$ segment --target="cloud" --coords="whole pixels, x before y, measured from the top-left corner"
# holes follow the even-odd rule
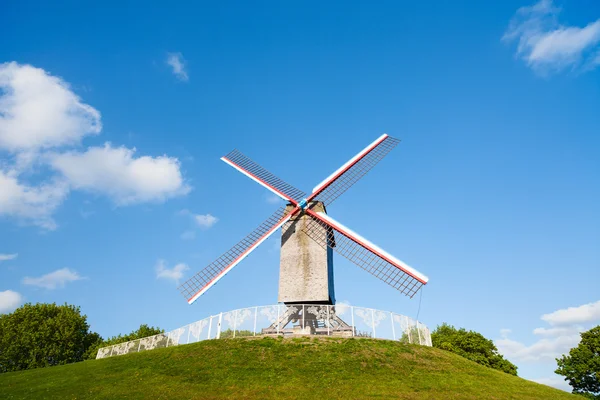
[[[192,230],[188,230],[184,232],[180,235],[180,236],[182,240],[193,240],[196,236],[196,232]]]
[[[590,22],[586,26],[582,27],[560,25],[557,20],[560,9],[554,6],[552,0],[542,0],[532,6],[519,8],[510,23],[502,39],[506,42],[518,41],[516,56],[523,59],[530,68],[539,73],[546,74],[550,72],[557,72],[568,67],[579,68],[583,70],[593,69],[600,64],[600,19]]]
[[[279,196],[272,194],[274,195],[267,195],[266,199],[267,203],[272,204],[277,204],[281,202],[282,200]]]
[[[77,189],[105,194],[109,197],[118,205],[124,205],[152,201],[163,201],[170,198],[187,194],[191,189],[183,180],[178,159],[166,156],[151,157],[147,156],[134,157],[136,150],[123,147],[113,148],[109,142],[102,147],[90,147],[84,152],[68,152],[51,155],[51,165],[64,176],[71,186]]]
[[[15,173],[0,171],[0,216],[8,216],[15,217],[27,224],[35,225],[43,228],[47,230],[54,230],[58,226],[51,216],[54,212],[67,196],[69,192],[68,186],[65,182],[58,180],[53,180],[33,186],[28,185],[19,181]]]
[[[186,264],[182,263],[177,264],[171,269],[167,268],[165,260],[158,260],[155,267],[156,275],[157,279],[163,279],[172,280],[178,283],[181,278],[182,278],[185,271],[189,270],[189,268]]]
[[[178,80],[186,82],[189,80],[188,74],[186,70],[186,63],[181,53],[177,52],[178,53],[168,53],[166,63],[172,68],[172,73],[176,76]]]
[[[68,283],[84,279],[78,273],[67,268],[63,268],[37,278],[26,277],[22,280],[23,284],[35,286],[45,288],[51,290],[64,287]]]
[[[503,329],[499,332],[502,338],[494,341],[501,353],[511,359],[526,362],[538,362],[551,361],[566,353],[580,342],[580,333],[588,330],[581,324],[600,322],[600,301],[559,310],[541,316],[542,320],[548,323],[551,327],[538,327],[533,330],[533,334],[540,338],[529,346],[507,337],[511,330]]]
[[[0,156],[6,156],[0,159],[0,217],[10,217],[25,225],[35,225],[47,230],[53,230],[58,227],[52,216],[74,188],[108,195],[117,205],[162,201],[177,196],[187,194],[191,189],[183,180],[178,159],[164,155],[158,157],[142,156],[134,157],[135,150],[122,147],[91,147],[84,151],[68,151],[69,147],[79,145],[85,137],[99,134],[102,128],[100,112],[80,99],[63,79],[52,75],[40,68],[9,62],[0,65]]]
[[[69,85],[60,78],[50,75],[42,69],[27,65],[21,65],[14,62],[0,64],[0,147],[10,151],[27,150],[77,144],[87,135],[97,135],[101,130],[100,113],[92,107],[81,102],[80,98],[70,90]]]
[[[540,316],[543,321],[549,323],[550,327],[538,327],[533,330],[536,340],[530,346],[507,337],[512,332],[508,329],[501,329],[500,334],[501,338],[494,341],[500,353],[515,363],[537,364],[537,368],[547,368],[549,374],[556,369],[556,359],[567,353],[579,344],[582,332],[586,331],[600,320],[600,301],[559,310]],[[531,380],[555,387],[559,389],[568,390],[568,386],[561,376],[556,375]]]
[[[18,293],[11,290],[4,291],[0,291],[0,314],[4,313],[8,313],[14,311],[23,301],[23,297]]]
[[[4,254],[0,253],[0,262],[5,261],[17,259],[18,255],[17,253],[11,254]]]
[[[219,220],[218,218],[208,213],[203,215],[204,214],[195,214],[190,211],[186,209],[182,209],[176,214],[183,216],[189,217],[194,225],[204,229],[208,229],[215,225]],[[186,233],[188,232],[183,232]]]
[[[564,377],[555,376],[553,377],[544,377],[535,379],[531,379],[532,381],[545,385],[557,388],[563,390],[567,391],[571,391],[571,386],[565,381]]]
[[[528,346],[522,343],[506,337],[494,341],[500,353],[512,361],[520,361],[529,363],[554,361],[558,357],[567,352],[579,343],[580,337],[579,332],[575,330],[568,334],[563,334],[553,337],[545,337]]]
[[[213,216],[210,214],[203,215],[197,214],[199,215],[193,215],[194,220],[199,227],[207,229],[211,227],[218,222],[218,218]]]
[[[551,325],[565,325],[578,324],[588,322],[600,321],[600,301],[595,302],[575,307],[570,307],[565,309],[561,309],[551,313],[543,315],[541,319],[547,322]]]

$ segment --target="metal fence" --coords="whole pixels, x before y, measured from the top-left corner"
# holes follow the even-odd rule
[[[99,349],[97,359],[154,349],[192,343],[204,340],[265,335],[289,336],[298,335],[319,335],[345,337],[358,337],[397,340],[401,342],[432,346],[430,332],[425,325],[406,316],[390,312],[342,304],[330,305],[299,304],[289,305],[281,305],[262,306],[239,309],[208,317],[169,332],[106,347]]]

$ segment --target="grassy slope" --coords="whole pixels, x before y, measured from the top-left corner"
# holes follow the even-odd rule
[[[364,339],[303,338],[289,339],[258,338],[254,339],[223,339],[62,366],[4,374],[0,374],[0,398],[5,399],[212,399],[238,398],[259,399],[275,398],[328,399],[392,398],[411,399],[574,399],[580,398],[561,391],[484,367],[450,353],[436,349],[388,341]]]

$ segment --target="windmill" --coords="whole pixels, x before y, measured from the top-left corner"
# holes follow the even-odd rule
[[[326,208],[336,199],[363,176],[398,144],[399,140],[383,134],[314,188],[309,196],[275,176],[236,150],[221,158],[225,162],[272,192],[287,202],[251,233],[216,260],[178,287],[190,305],[222,278],[278,229],[282,227],[282,235],[280,260],[279,301],[288,304],[335,304],[333,273],[332,250],[336,252],[402,293],[412,298],[417,291],[429,281],[427,277],[327,215]],[[352,328],[336,317],[335,322],[341,330]],[[281,316],[279,323],[284,319],[288,320],[297,319],[298,315]]]

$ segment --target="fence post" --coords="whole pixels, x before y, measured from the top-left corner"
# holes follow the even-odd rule
[[[141,347],[141,343],[142,339],[139,339],[138,349],[137,352],[139,352]]]
[[[373,338],[376,338],[375,324],[374,317],[374,311],[375,310],[371,309],[372,319],[372,326],[373,334]]]
[[[305,306],[303,303],[302,308],[302,331],[304,334],[305,324]]]
[[[112,357],[112,355],[114,348],[115,345],[112,345],[111,347],[111,351],[109,357]]]
[[[235,338],[237,326],[237,320],[238,310],[235,310],[234,319],[234,323],[233,338]]]
[[[187,344],[191,343],[189,342],[190,340],[190,336],[191,328],[192,324],[189,324],[187,328],[188,328],[187,343]]]
[[[325,306],[327,307],[327,334],[329,337],[330,333],[330,307],[329,305]]]
[[[166,348],[167,347],[168,347],[171,334],[171,332],[168,332],[167,335],[168,340],[167,338]]]
[[[418,336],[419,338],[419,344],[422,345],[421,336],[420,322],[419,324],[418,320],[416,323]]]
[[[280,327],[280,306],[278,303],[277,308],[277,335],[279,335]]]
[[[352,332],[352,337],[356,336],[355,335],[355,329],[354,312],[354,308],[355,307],[351,306],[351,314]]]
[[[212,328],[212,322],[213,316],[210,316],[209,319],[209,325],[208,330],[207,339],[210,339],[210,335]]]
[[[405,316],[406,320],[406,322],[408,333],[409,343],[412,344],[412,337],[411,332],[412,328],[410,324],[407,316]]]
[[[391,312],[390,311],[390,315],[392,327],[393,340],[396,340],[395,330],[394,323],[393,313]]]
[[[253,332],[253,336],[256,336],[256,332],[257,318],[258,307],[255,307],[254,325]]]
[[[220,339],[221,330],[222,318],[222,313],[223,315],[222,311],[219,315],[218,323],[217,328],[217,330],[216,339]]]

